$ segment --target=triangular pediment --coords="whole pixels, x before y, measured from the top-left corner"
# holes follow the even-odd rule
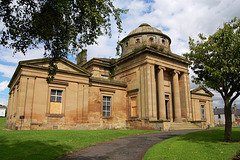
[[[63,71],[71,73],[75,73],[87,76],[90,76],[91,74],[90,72],[81,67],[80,67],[73,63],[63,58],[62,58],[57,61],[58,72],[59,71]],[[48,69],[49,64],[50,60],[51,59],[45,58],[41,59],[37,59],[24,61],[20,61],[19,64],[22,66],[27,66],[31,67],[36,68]]]
[[[201,86],[197,88],[192,90],[191,93],[193,94],[197,94],[210,96],[214,96],[214,94],[209,91],[209,90],[202,86]]]

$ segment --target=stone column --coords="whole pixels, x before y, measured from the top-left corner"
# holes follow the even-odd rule
[[[158,76],[158,94],[159,110],[159,119],[164,120],[166,120],[166,115],[165,102],[164,87],[164,72],[166,69],[164,67],[160,66],[157,68],[159,69]]]
[[[172,76],[173,81],[172,79],[173,87],[173,94],[174,104],[174,108],[175,122],[181,122],[181,111],[180,98],[179,83],[178,76],[180,73],[180,72],[175,70],[172,72],[173,78]]]

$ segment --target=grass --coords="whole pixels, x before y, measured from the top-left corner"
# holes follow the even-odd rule
[[[57,159],[61,158],[64,154],[68,154],[87,147],[89,146],[93,146],[97,144],[119,138],[127,137],[129,136],[143,134],[156,132],[160,132],[158,131],[134,130],[39,130],[17,131],[10,131],[2,130],[5,125],[5,118],[0,118],[0,152],[1,150],[0,158],[1,160],[8,159],[18,160],[23,159],[32,159],[30,160],[43,159],[45,160],[50,159]]]
[[[239,152],[240,146],[240,128],[232,128],[232,137],[235,142],[229,143],[222,142],[224,137],[224,127],[219,127],[209,131],[204,131],[192,133],[172,138],[164,141],[155,145],[147,151],[144,157],[144,160],[184,160],[188,159],[207,160],[231,160],[234,155]]]

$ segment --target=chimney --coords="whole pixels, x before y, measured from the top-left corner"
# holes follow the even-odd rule
[[[237,106],[235,102],[234,104],[234,115],[236,115],[237,110]]]
[[[80,66],[85,63],[87,62],[87,49],[83,49],[78,55],[77,53],[76,59],[78,67],[79,66]]]

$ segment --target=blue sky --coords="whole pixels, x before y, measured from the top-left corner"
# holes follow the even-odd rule
[[[122,16],[123,31],[120,35],[120,40],[133,30],[143,23],[147,23],[161,30],[162,32],[170,37],[172,41],[171,45],[171,49],[173,53],[180,55],[189,51],[188,46],[188,40],[189,36],[197,40],[197,35],[200,33],[207,35],[213,34],[217,29],[220,26],[225,22],[229,21],[235,17],[240,15],[240,0],[162,0],[115,0],[114,3],[118,8],[130,9],[127,14]],[[43,57],[43,49],[29,50],[25,57],[21,52],[13,56],[13,51],[0,47],[0,104],[4,104],[7,105],[8,101],[8,94],[9,90],[7,86],[20,60],[34,59]],[[88,60],[94,57],[100,57],[111,58],[115,57],[116,52],[115,50],[118,34],[116,26],[113,22],[112,29],[112,38],[104,36],[98,38],[98,45],[93,45],[86,48],[88,51]],[[223,107],[223,102],[219,94],[213,91],[212,91],[215,95],[213,98],[213,105],[219,107]],[[75,57],[70,55],[69,59],[75,63]],[[240,107],[240,97],[236,101],[238,108]],[[191,83],[191,89],[192,89],[197,86]],[[3,26],[0,22],[0,31]],[[192,75],[192,71],[190,69],[190,75]]]

